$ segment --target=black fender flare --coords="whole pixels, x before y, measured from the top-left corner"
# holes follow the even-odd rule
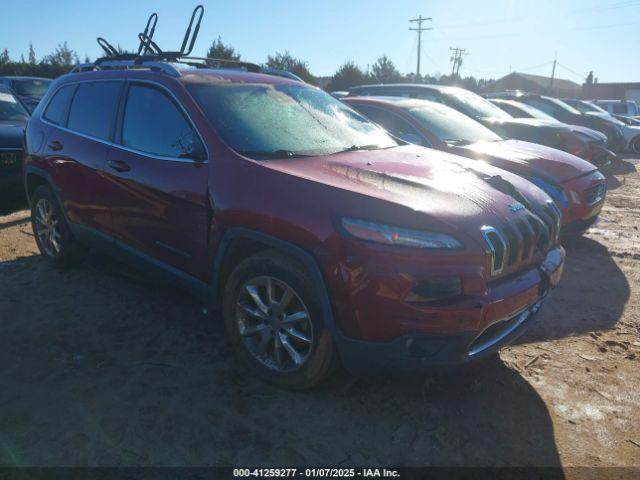
[[[50,173],[43,169],[39,167],[32,165],[28,165],[24,167],[23,175],[23,179],[25,194],[30,205],[31,200],[30,198],[27,180],[29,175],[32,174],[43,178],[50,188],[56,197],[56,199],[61,207],[63,205],[60,197],[59,190],[54,181]],[[63,212],[66,217],[66,213],[62,207]]]
[[[232,241],[239,239],[249,239],[268,246],[291,256],[302,263],[312,276],[316,285],[321,302],[324,320],[327,327],[335,338],[339,333],[336,324],[326,284],[318,263],[312,254],[306,250],[288,241],[254,230],[242,227],[231,227],[225,231],[220,241],[215,257],[211,285],[211,291],[219,303],[218,293],[220,289],[220,274],[226,253]]]

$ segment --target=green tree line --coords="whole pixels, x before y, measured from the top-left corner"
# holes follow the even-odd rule
[[[478,91],[491,80],[480,79],[470,76],[464,78],[454,75],[436,77],[428,75],[418,78],[413,74],[402,74],[387,55],[383,54],[365,71],[352,60],[345,61],[329,79],[320,79],[311,73],[308,62],[292,55],[288,50],[268,56],[264,65],[270,68],[291,71],[308,83],[321,86],[329,91],[347,90],[355,85],[378,83],[427,83],[447,85],[456,85],[474,91]],[[27,55],[21,55],[19,60],[11,59],[6,48],[0,52],[0,75],[21,75],[54,78],[67,72],[80,61],[78,54],[65,41],[57,46],[54,51],[38,59],[31,43]],[[207,57],[237,61],[243,60],[241,53],[218,37],[207,50]],[[85,58],[84,62],[89,62],[90,58]]]

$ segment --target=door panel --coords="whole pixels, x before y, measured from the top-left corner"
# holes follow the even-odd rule
[[[50,127],[48,137],[43,150],[43,157],[51,165],[55,183],[59,189],[59,193],[68,217],[71,222],[107,232],[110,230],[110,216],[108,212],[105,182],[103,171],[104,162],[111,147],[104,143],[91,139],[54,127]]]
[[[117,142],[106,158],[105,171],[110,184],[111,212],[116,238],[128,245],[160,261],[201,279],[207,267],[200,260],[204,255],[207,241],[208,209],[207,200],[208,168],[201,140],[182,108],[168,91],[156,85],[133,81],[126,89],[124,107],[118,123]]]
[[[111,146],[116,117],[117,106],[120,102],[124,81],[92,81],[63,85],[54,95],[44,111],[43,120],[49,126],[47,138],[43,150],[43,156],[50,165],[64,207],[71,222],[109,233],[111,229],[108,201],[105,186],[104,163]]]
[[[200,279],[205,269],[199,260],[205,252],[207,237],[207,163],[162,160],[136,153],[114,146],[107,156],[105,171],[109,184],[110,209],[117,239],[140,251]]]

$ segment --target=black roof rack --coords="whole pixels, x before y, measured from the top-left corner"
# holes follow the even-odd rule
[[[197,5],[193,11],[179,51],[164,51],[153,39],[158,19],[158,14],[154,12],[149,16],[144,31],[138,34],[139,44],[137,53],[122,53],[101,36],[96,40],[105,53],[104,57],[98,58],[95,62],[78,65],[72,69],[71,73],[99,70],[126,69],[148,69],[160,71],[173,76],[181,76],[180,65],[192,68],[227,68],[244,70],[256,73],[264,73],[302,81],[300,78],[289,72],[264,68],[255,63],[225,59],[220,59],[204,57],[194,57],[190,56],[197,38],[204,13],[203,5]]]

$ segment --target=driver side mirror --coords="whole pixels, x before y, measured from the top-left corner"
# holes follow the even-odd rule
[[[201,162],[206,160],[206,151],[199,139],[192,131],[178,141],[179,146],[182,151],[180,155],[180,158],[190,159],[196,162]]]
[[[206,150],[202,144],[198,139],[194,144],[192,150],[188,156],[191,159],[197,162],[202,162],[207,160]]]

